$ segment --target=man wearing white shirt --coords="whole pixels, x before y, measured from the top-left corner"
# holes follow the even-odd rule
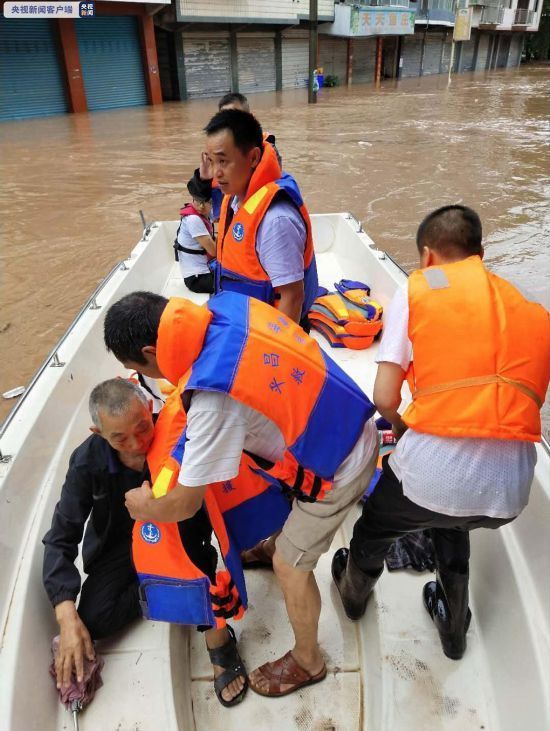
[[[526,301],[509,283],[486,271],[482,265],[481,222],[475,212],[463,206],[448,206],[433,212],[423,220],[417,235],[421,269],[410,276],[408,291],[398,290],[385,315],[385,328],[377,359],[379,364],[374,393],[374,403],[400,439],[394,452],[383,460],[383,473],[354,528],[350,549],[341,548],[333,557],[332,572],[349,619],[359,619],[365,612],[367,599],[383,569],[384,558],[394,540],[408,532],[432,528],[438,580],[424,587],[424,605],[438,630],[445,654],[452,659],[461,659],[466,647],[466,634],[471,618],[468,602],[469,531],[478,527],[497,528],[515,519],[527,504],[536,461],[535,441],[540,441],[540,408],[548,385],[550,354],[550,329],[547,312],[540,305]],[[399,413],[402,385],[406,375],[413,390],[413,402],[402,419]]]

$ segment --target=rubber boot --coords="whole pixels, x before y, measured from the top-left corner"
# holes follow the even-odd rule
[[[332,576],[340,595],[347,617],[354,621],[360,619],[365,613],[368,598],[383,569],[373,576],[362,571],[354,562],[348,549],[342,547],[334,555],[331,566]]]
[[[437,581],[428,582],[423,588],[423,601],[426,609],[438,630],[444,654],[451,659],[457,660],[462,658],[466,649],[466,635],[471,619],[471,613],[468,607],[468,573],[463,574],[446,571],[437,571]]]

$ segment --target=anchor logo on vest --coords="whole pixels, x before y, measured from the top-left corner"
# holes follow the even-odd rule
[[[151,544],[155,544],[159,541],[161,537],[161,533],[159,529],[155,524],[149,522],[142,525],[141,530],[141,536],[145,542]]]
[[[243,224],[238,222],[233,225],[232,234],[235,241],[240,242],[244,238],[245,230]]]

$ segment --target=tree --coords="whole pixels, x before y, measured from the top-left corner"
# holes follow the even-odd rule
[[[529,33],[527,39],[525,46],[526,60],[550,60],[550,0],[544,0],[542,12],[538,31],[535,33]]]

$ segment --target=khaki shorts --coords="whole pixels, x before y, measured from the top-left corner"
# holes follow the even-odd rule
[[[292,509],[275,543],[276,549],[282,559],[291,566],[307,571],[314,569],[321,555],[328,550],[336,532],[348,513],[364,493],[370,483],[376,467],[378,456],[378,446],[363,471],[349,483],[333,487],[322,501],[311,503],[294,500]]]

